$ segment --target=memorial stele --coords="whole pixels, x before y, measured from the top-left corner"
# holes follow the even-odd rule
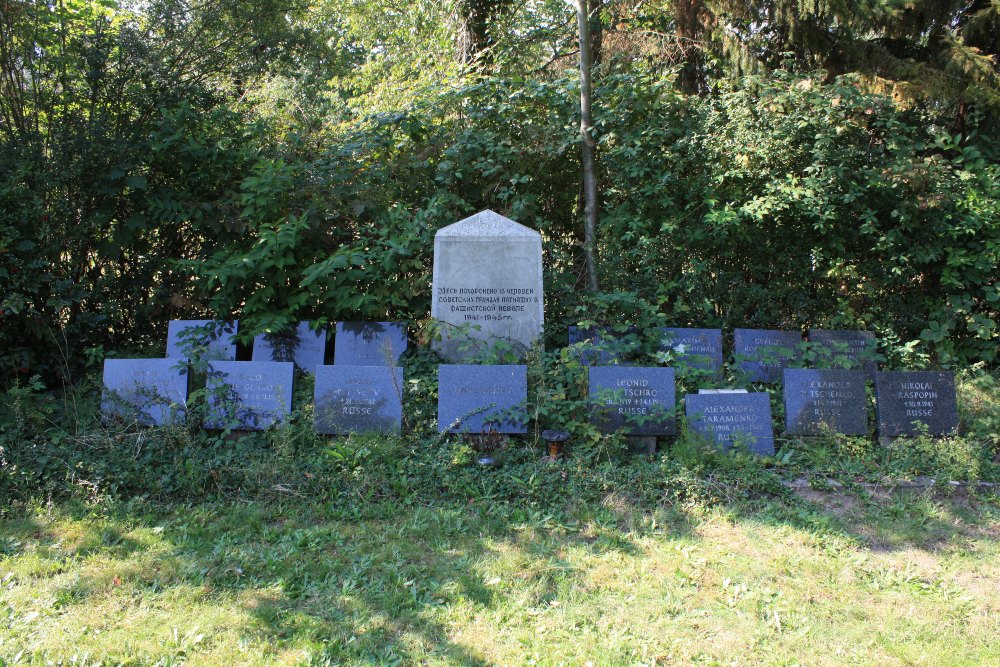
[[[497,341],[505,341],[519,352],[525,351],[540,337],[544,319],[541,234],[489,209],[438,230],[434,243],[433,290],[431,316],[441,324],[441,340],[434,343],[435,348],[447,361],[458,362],[474,360],[486,347]]]

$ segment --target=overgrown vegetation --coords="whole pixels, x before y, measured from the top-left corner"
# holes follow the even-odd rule
[[[586,290],[576,19],[564,0],[327,0],[290,4],[267,0],[0,0],[0,664],[473,664],[997,664],[998,512],[993,484],[1000,483],[1000,123],[1000,9],[988,1],[592,0],[593,126],[599,194],[596,258],[602,292]],[[678,396],[718,382],[707,372],[683,367],[659,338],[661,326],[864,329],[879,336],[878,358],[885,368],[957,370],[961,427],[947,439],[920,435],[878,446],[873,424],[867,436],[783,437],[783,404],[774,386],[750,386],[736,359],[727,360],[724,383],[770,392],[777,437],[774,458],[716,450],[684,428],[654,456],[635,453],[626,438],[594,427],[579,347],[565,346],[568,325],[610,330],[630,361],[678,367]],[[193,364],[194,390],[183,423],[157,428],[99,415],[100,364],[108,356],[162,357],[168,319],[239,319],[241,344],[301,321],[402,320],[418,338],[405,358],[404,436],[318,437],[314,432],[309,375],[297,375],[293,415],[263,433],[205,429],[204,362]],[[487,207],[542,231],[546,333],[528,360],[530,431],[506,444],[500,469],[479,467],[469,440],[436,433],[436,357],[426,348],[434,231]],[[568,458],[542,460],[542,428],[570,430]],[[800,357],[812,367],[837,367],[844,360],[806,343]],[[510,350],[499,347],[487,361],[508,362]],[[911,480],[920,490],[891,491]]]
[[[428,314],[432,237],[436,229],[488,206],[542,231],[546,248],[547,342],[550,350],[583,313],[598,313],[604,324],[659,316],[672,326],[867,327],[887,342],[889,360],[962,365],[997,361],[1000,247],[996,134],[995,7],[981,3],[922,3],[896,11],[893,4],[738,2],[595,3],[594,125],[601,195],[597,253],[604,295],[583,296],[577,72],[573,68],[574,17],[565,2],[493,3],[408,3],[406,11],[385,10],[384,3],[328,1],[289,8],[268,2],[158,0],[140,5],[78,0],[54,3],[19,0],[6,3],[0,22],[0,271],[0,382],[5,388],[37,375],[51,389],[77,384],[108,354],[159,354],[167,319],[200,315],[240,319],[244,338],[300,320],[424,319]]]
[[[722,453],[683,426],[677,439],[661,439],[661,450],[654,458],[635,454],[621,433],[604,434],[593,425],[580,346],[544,354],[529,365],[529,436],[512,438],[503,453],[504,467],[496,472],[475,465],[476,453],[467,438],[437,433],[437,357],[423,348],[404,355],[407,372],[404,390],[404,434],[397,437],[377,435],[328,438],[314,434],[310,375],[298,375],[292,411],[289,421],[261,433],[203,429],[209,397],[205,389],[192,393],[184,423],[150,428],[126,418],[100,419],[97,391],[61,394],[59,401],[40,386],[10,389],[6,394],[8,408],[0,411],[0,497],[6,502],[0,512],[15,510],[29,500],[141,498],[184,501],[209,497],[265,499],[277,494],[353,504],[390,502],[405,505],[458,501],[507,503],[544,510],[579,504],[599,504],[610,494],[621,495],[641,507],[652,508],[695,502],[703,504],[745,496],[786,496],[782,483],[799,477],[850,484],[930,477],[942,485],[950,481],[1000,482],[1000,395],[995,377],[979,372],[959,376],[959,403],[964,409],[958,433],[948,438],[921,436],[897,440],[891,447],[878,446],[873,422],[868,436],[782,437],[784,413],[780,390],[747,384],[736,363],[726,369],[732,383],[770,392],[777,437],[776,456],[768,460],[740,451]],[[544,446],[538,434],[545,428],[568,428],[571,434],[568,461],[555,465],[543,460]],[[680,369],[678,395],[716,383],[705,371]],[[656,354],[649,341],[634,339],[635,355]]]

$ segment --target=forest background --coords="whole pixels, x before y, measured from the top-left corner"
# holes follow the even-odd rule
[[[274,1],[30,2],[3,0],[0,26],[0,385],[37,381],[54,389],[98,368],[108,351],[158,351],[171,317],[239,318],[244,339],[302,320],[421,320],[428,317],[432,240],[435,230],[483,208],[493,208],[544,233],[547,344],[558,344],[572,322],[641,322],[711,327],[860,328],[877,332],[891,364],[996,364],[1000,339],[1000,187],[998,175],[1000,4],[989,1],[602,0],[588,7],[593,48],[593,140],[596,147],[599,218],[595,247],[601,292],[588,291],[584,258],[577,9],[563,1]]]

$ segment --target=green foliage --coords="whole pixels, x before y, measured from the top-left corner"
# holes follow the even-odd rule
[[[203,429],[211,391],[199,388],[189,400],[185,423],[149,429],[129,418],[98,419],[97,390],[82,388],[57,402],[38,380],[8,389],[0,403],[0,505],[11,509],[30,499],[143,497],[181,500],[302,494],[314,499],[359,504],[390,502],[418,505],[439,500],[512,503],[520,507],[556,508],[578,503],[600,502],[610,493],[647,507],[692,503],[700,505],[749,497],[786,495],[782,479],[801,476],[838,479],[847,482],[929,476],[942,483],[951,480],[1000,480],[1000,401],[996,378],[982,372],[960,376],[958,387],[963,408],[959,435],[944,439],[925,437],[900,439],[887,448],[876,444],[873,437],[855,438],[830,433],[813,439],[782,436],[783,410],[779,392],[771,392],[778,454],[773,458],[760,458],[738,447],[723,454],[680,422],[676,439],[661,438],[659,453],[653,457],[631,455],[621,433],[602,433],[591,421],[592,406],[578,349],[571,347],[529,359],[529,435],[512,438],[503,454],[504,466],[495,471],[475,465],[475,452],[467,437],[437,433],[437,356],[423,347],[407,352],[403,437],[363,436],[328,438],[314,434],[311,380],[298,373],[292,411],[286,423],[261,432]],[[540,432],[548,427],[571,431],[566,462],[546,463]],[[200,363],[194,364],[194,386],[207,386]]]
[[[5,498],[65,493],[67,489],[187,497],[300,483],[302,474],[345,474],[360,485],[326,491],[411,498],[428,493],[542,499],[572,491],[592,498],[620,483],[650,498],[663,491],[658,473],[688,479],[692,468],[672,462],[628,463],[620,436],[600,434],[589,422],[579,349],[562,349],[567,325],[607,329],[626,361],[676,364],[657,333],[664,326],[868,329],[880,337],[879,358],[889,368],[994,366],[1000,358],[1000,172],[996,142],[995,9],[945,3],[930,12],[874,5],[751,3],[730,14],[725,29],[752,52],[767,73],[740,79],[733,52],[709,39],[702,55],[655,59],[646,36],[674,32],[689,43],[719,4],[694,3],[686,24],[679,4],[644,6],[641,15],[615,1],[603,5],[607,58],[595,77],[595,124],[602,203],[597,251],[604,293],[583,290],[577,78],[561,71],[574,47],[563,2],[526,3],[493,18],[490,76],[457,65],[450,3],[411,3],[405,11],[377,2],[329,2],[295,8],[272,2],[158,0],[138,6],[76,0],[53,4],[10,1],[0,16],[0,297],[0,480]],[[160,355],[168,318],[196,316],[239,319],[243,342],[262,332],[279,333],[302,319],[321,325],[345,319],[426,321],[429,309],[434,231],[482,208],[494,208],[543,233],[547,323],[543,348],[533,351],[531,413],[538,424],[569,427],[580,463],[565,469],[539,467],[537,444],[508,452],[516,482],[462,468],[472,455],[468,444],[435,434],[436,357],[422,349],[410,355],[405,400],[409,439],[385,447],[343,441],[331,447],[309,434],[309,408],[300,408],[286,428],[233,441],[200,431],[205,392],[195,395],[189,424],[166,430],[97,422],[94,371],[109,354]],[[886,458],[855,441],[787,442],[772,465],[786,471],[809,462],[852,470],[969,477],[994,475],[997,432],[989,374],[967,382],[966,431],[950,444],[917,439]],[[911,95],[894,98],[871,93],[880,84],[861,63],[888,49],[895,93],[909,80]],[[732,362],[719,379],[696,369],[679,369],[679,394],[714,383],[747,384]],[[803,359],[812,366],[843,366],[843,355],[806,345]],[[681,94],[693,65],[702,70],[704,97]],[[824,52],[829,20],[843,21],[835,35],[844,52]],[[741,459],[736,455],[689,465],[719,468]],[[767,10],[748,33],[747,8]],[[491,361],[507,361],[519,351],[496,348]]]

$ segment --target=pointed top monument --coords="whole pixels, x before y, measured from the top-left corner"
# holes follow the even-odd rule
[[[438,230],[435,236],[432,305],[431,314],[441,325],[441,340],[435,343],[435,349],[450,362],[468,362],[490,357],[490,350],[499,343],[520,353],[526,352],[541,334],[544,318],[541,234],[489,209]]]
[[[541,239],[538,232],[491,210],[487,209],[443,228],[436,233],[435,237],[516,237],[521,236]]]

